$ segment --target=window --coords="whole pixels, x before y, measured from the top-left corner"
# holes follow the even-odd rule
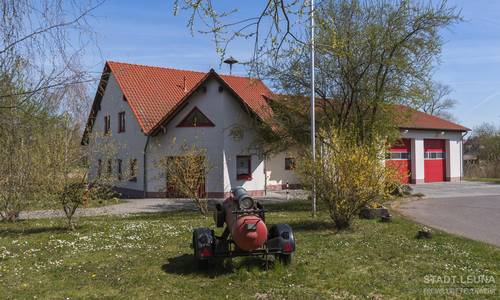
[[[118,159],[116,160],[117,164],[117,178],[118,180],[122,180],[122,160],[120,159]]]
[[[129,181],[137,181],[137,159],[131,159],[129,163],[129,170],[130,174]]]
[[[110,125],[110,121],[111,119],[109,115],[105,115],[107,116],[104,116],[104,132],[105,134],[109,134],[110,132],[111,127]]]
[[[97,176],[100,177],[101,177],[102,173],[102,160],[100,159],[98,159],[97,166]]]
[[[119,119],[118,126],[118,132],[120,133],[125,132],[125,112],[120,112],[118,115],[118,121]]]
[[[440,152],[425,152],[424,154],[424,158],[427,159],[444,159],[444,154],[446,153]]]
[[[214,127],[215,125],[196,107],[176,126],[179,127]]]
[[[112,171],[112,162],[113,161],[109,160],[107,162],[107,174],[108,176],[111,175]]]
[[[285,158],[285,170],[294,170],[295,168],[295,159],[293,158],[287,157],[289,158]]]
[[[252,179],[251,174],[251,156],[238,156],[236,157],[237,171],[237,179],[240,180],[250,180]]]
[[[407,152],[389,152],[391,153],[386,153],[386,159],[389,160],[409,160],[410,158],[411,153]]]

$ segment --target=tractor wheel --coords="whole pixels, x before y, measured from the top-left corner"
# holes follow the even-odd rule
[[[195,262],[198,268],[204,270],[208,269],[208,268],[210,264],[211,258],[200,258],[199,255],[198,250],[199,252],[198,245],[200,236],[204,235],[210,237],[207,242],[212,243],[213,239],[213,233],[210,229],[206,228],[198,228],[193,231],[192,243],[193,243],[194,256]]]

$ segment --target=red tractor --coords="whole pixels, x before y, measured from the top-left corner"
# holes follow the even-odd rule
[[[295,250],[295,241],[292,229],[288,224],[277,224],[273,225],[268,229],[265,223],[265,212],[263,206],[257,201],[250,197],[245,189],[240,186],[232,190],[232,197],[228,198],[221,203],[217,203],[214,215],[215,222],[217,227],[222,227],[227,224],[221,236],[215,236],[214,231],[208,228],[198,228],[193,231],[193,241],[194,255],[199,267],[206,268],[211,260],[217,257],[224,257],[229,258],[241,256],[261,256],[265,257],[267,263],[267,256],[272,255],[286,265],[291,263],[292,255]]]

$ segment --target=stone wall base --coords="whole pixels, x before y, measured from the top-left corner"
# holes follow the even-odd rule
[[[114,188],[119,193],[121,198],[144,198],[144,193],[141,191],[131,189],[123,188]],[[226,198],[232,195],[230,192],[207,192],[207,198]],[[146,198],[168,198],[166,192],[147,192]],[[264,190],[251,190],[247,193],[253,197],[259,197],[264,196],[265,192]]]
[[[289,189],[292,190],[300,189],[302,188],[301,184],[290,184],[289,183],[288,188],[286,184],[280,184],[276,185],[268,185],[267,188],[268,191],[277,191]]]

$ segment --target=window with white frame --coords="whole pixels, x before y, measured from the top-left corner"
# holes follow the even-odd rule
[[[411,156],[411,153],[407,152],[388,152],[390,153],[386,153],[386,159],[389,160],[409,160]]]
[[[424,158],[427,159],[444,159],[445,157],[445,153],[443,152],[425,152],[424,154]]]
[[[245,156],[238,156],[236,157],[237,177],[238,180],[250,180],[252,179],[251,168],[251,156],[247,155]]]

